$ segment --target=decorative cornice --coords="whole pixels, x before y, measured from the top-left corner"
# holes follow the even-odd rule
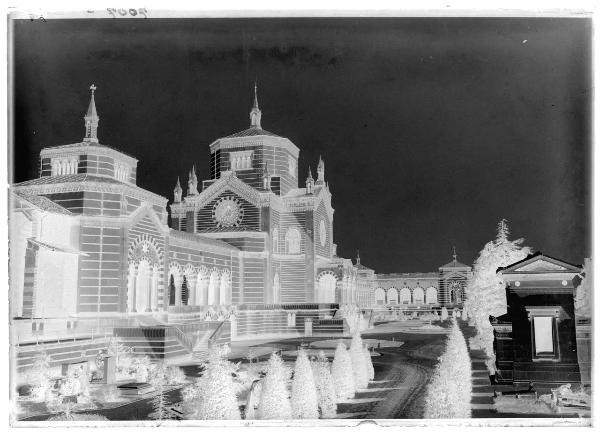
[[[68,192],[90,191],[106,193],[116,193],[128,195],[132,197],[136,197],[143,201],[148,201],[152,203],[166,206],[168,202],[166,198],[136,186],[122,183],[112,183],[110,179],[107,179],[106,182],[92,181],[68,182],[57,183],[37,185],[27,185],[15,187],[15,191],[30,194],[34,194],[38,195]]]
[[[125,161],[135,168],[139,160],[125,153],[108,146],[103,145],[90,142],[82,142],[80,143],[76,143],[64,145],[43,148],[40,153],[40,158],[48,158],[72,156],[74,154],[95,154],[107,156]]]
[[[256,135],[249,137],[221,138],[210,144],[210,152],[213,153],[217,150],[224,150],[233,148],[266,146],[281,147],[291,153],[294,158],[298,158],[299,154],[299,148],[288,139],[284,137],[278,137],[266,135]]]

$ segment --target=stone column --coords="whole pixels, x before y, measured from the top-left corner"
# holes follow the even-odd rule
[[[175,294],[176,292],[175,299],[175,306],[181,306],[182,304],[182,278],[177,277],[179,278],[175,278],[174,284],[175,286]]]
[[[136,280],[138,271],[137,266],[133,266],[130,270],[129,278],[128,283],[128,312],[136,312]]]

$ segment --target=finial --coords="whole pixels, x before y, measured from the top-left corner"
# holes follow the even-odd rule
[[[255,77],[254,90],[254,107],[257,109],[259,109],[257,95],[257,80]]]
[[[356,263],[357,265],[360,264],[360,256],[358,248],[357,250]]]
[[[250,112],[250,126],[253,127],[261,128],[261,112],[258,105],[257,90],[257,82],[255,78],[254,91],[254,103],[252,108]]]
[[[455,246],[453,246],[453,258],[455,262],[457,261],[457,257],[456,250]]]
[[[93,83],[90,87],[91,92],[91,96],[89,105],[85,117],[84,115],[85,127],[85,136],[83,140],[85,142],[91,142],[98,143],[97,130],[99,122],[99,117],[97,113],[94,96],[94,94],[96,87]]]

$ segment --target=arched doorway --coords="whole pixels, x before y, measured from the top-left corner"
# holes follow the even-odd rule
[[[332,272],[328,271],[320,274],[318,278],[317,295],[316,301],[319,303],[335,303],[335,294],[337,283],[337,279],[336,275]]]
[[[216,270],[212,270],[210,274],[209,280],[208,291],[208,305],[218,305],[219,301],[218,278],[218,274]]]
[[[221,275],[220,282],[219,293],[220,297],[219,302],[222,305],[229,305],[231,302],[231,289],[230,285],[231,283],[230,279],[230,275],[228,271],[223,271]]]
[[[194,301],[196,305],[207,305],[208,299],[208,294],[209,280],[208,273],[205,267],[202,267],[199,271],[197,276],[196,287],[196,297]]]

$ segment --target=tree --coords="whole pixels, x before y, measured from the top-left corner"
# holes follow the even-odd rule
[[[262,387],[257,415],[259,419],[275,419],[284,420],[292,418],[292,412],[287,385],[289,378],[289,370],[285,367],[281,358],[277,353],[273,352],[267,364],[266,375],[262,383]]]
[[[592,305],[591,298],[593,283],[593,266],[590,258],[586,258],[584,261],[584,266],[581,275],[582,279],[576,290],[575,305],[575,312],[577,317],[584,319],[591,318],[592,312]]]
[[[354,397],[355,387],[351,357],[346,347],[343,342],[340,342],[337,347],[332,365],[332,376],[338,402],[350,398]]]
[[[291,404],[292,408],[292,416],[296,419],[318,419],[318,399],[312,369],[305,350],[299,349],[294,369],[294,376],[292,382]]]
[[[375,374],[370,352],[368,347],[365,343],[364,348],[364,354],[368,380],[373,380]]]
[[[321,350],[318,355],[318,359],[312,363],[313,371],[317,393],[319,409],[321,418],[335,418],[337,412],[336,395],[333,380],[330,369],[330,365],[323,351]]]
[[[445,321],[448,317],[448,311],[446,307],[442,307],[441,311],[440,318],[441,321]]]
[[[50,358],[43,349],[35,360],[31,369],[27,373],[26,381],[32,386],[32,397],[38,401],[45,401],[50,391],[51,386],[50,377]]]
[[[439,359],[427,389],[424,418],[469,418],[471,414],[471,402],[472,390],[470,358],[466,342],[458,326],[457,320],[453,319],[451,328],[446,343],[445,351]]]
[[[159,392],[158,396],[154,397],[151,404],[153,411],[149,414],[149,418],[155,420],[168,420],[176,418],[174,414],[170,407],[171,405],[166,398],[164,391],[164,385],[160,384],[158,387]]]
[[[357,331],[353,336],[350,348],[350,352],[356,389],[363,389],[368,387],[368,376],[363,349],[362,340],[359,332]]]
[[[240,419],[240,414],[232,375],[238,368],[228,361],[226,357],[229,351],[227,346],[214,346],[209,351],[209,357],[206,364],[204,372],[197,384],[197,394],[191,418],[201,420],[233,420]]]
[[[477,332],[476,338],[472,341],[474,345],[480,344],[489,357],[488,367],[492,367],[494,359],[493,344],[493,329],[489,321],[490,316],[497,317],[506,313],[507,309],[505,285],[497,273],[498,269],[520,261],[531,253],[531,248],[522,246],[523,238],[511,241],[509,239],[510,232],[506,219],[502,219],[498,225],[498,231],[496,239],[487,243],[482,250],[474,264],[472,277],[468,280],[465,290],[468,310]]]

